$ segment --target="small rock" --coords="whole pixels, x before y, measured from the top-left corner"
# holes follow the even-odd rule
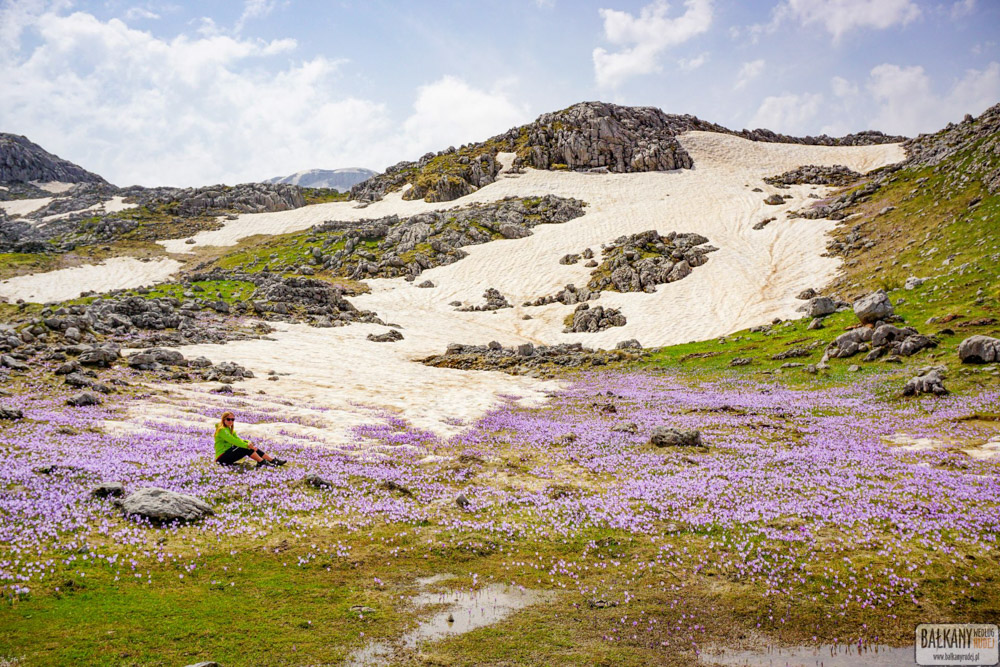
[[[77,407],[98,405],[102,404],[100,398],[93,393],[85,391],[73,396],[67,400],[67,405]]]
[[[669,427],[658,427],[653,430],[650,440],[650,444],[660,448],[665,447],[699,447],[703,446],[700,431],[693,429],[680,429]]]
[[[395,342],[403,339],[403,336],[398,330],[392,329],[385,333],[376,335],[372,333],[367,335],[366,339],[373,342]]]
[[[23,411],[19,409],[0,407],[0,420],[15,421],[23,418]]]
[[[124,486],[119,482],[107,482],[99,485],[91,491],[91,495],[98,498],[115,497],[120,497],[124,495]]]
[[[618,432],[631,434],[635,434],[638,432],[638,428],[637,424],[633,421],[627,421],[614,425],[611,429],[612,432]]]
[[[460,508],[464,510],[470,507],[471,503],[464,494],[460,494],[456,499],[456,505]]]
[[[307,474],[303,479],[304,483],[305,483],[316,488],[328,488],[332,487],[332,483],[319,475],[313,474]]]

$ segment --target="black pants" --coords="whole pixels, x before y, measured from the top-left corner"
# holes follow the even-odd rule
[[[235,446],[234,446],[228,449],[216,458],[218,464],[227,465],[233,464],[256,451],[256,453],[262,457],[266,454],[262,449],[253,450]]]

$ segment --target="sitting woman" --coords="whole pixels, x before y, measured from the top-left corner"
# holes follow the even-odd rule
[[[247,456],[258,463],[255,467],[283,466],[287,461],[278,458],[274,458],[250,443],[240,438],[235,434],[234,427],[235,417],[232,412],[225,412],[216,428],[215,435],[215,450],[217,463],[224,465],[231,465]]]

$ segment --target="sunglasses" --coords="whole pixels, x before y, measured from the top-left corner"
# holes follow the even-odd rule
[[[222,421],[225,422],[233,422],[234,420],[234,418],[226,418]]]

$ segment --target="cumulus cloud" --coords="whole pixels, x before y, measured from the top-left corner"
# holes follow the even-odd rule
[[[411,154],[417,150],[435,147],[439,150],[449,145],[457,145],[483,139],[531,119],[527,107],[519,107],[507,99],[502,84],[491,91],[480,90],[453,76],[446,76],[437,81],[419,88],[412,115],[403,124],[407,146],[412,148],[406,152]]]
[[[102,21],[87,13],[46,13],[24,17],[22,30],[32,30],[32,47],[14,50],[0,60],[0,113],[5,131],[24,134],[47,149],[121,184],[194,185],[255,180],[314,167],[364,166],[377,169],[449,144],[483,139],[527,118],[527,110],[510,102],[503,85],[484,91],[448,76],[419,90],[411,116],[400,128],[384,103],[353,96],[341,90],[344,61],[318,57],[289,63],[297,44],[289,39],[266,41],[241,38],[210,31],[164,39],[130,27],[120,20]]]
[[[812,127],[821,109],[824,97],[820,94],[812,94],[808,93],[798,94],[789,93],[778,96],[769,96],[765,98],[750,122],[750,128],[766,128],[777,132],[794,135],[809,134]]]
[[[852,30],[863,28],[876,29],[885,29],[898,25],[907,25],[921,16],[921,8],[912,0],[784,0],[774,10],[771,23],[766,26],[761,25],[752,27],[751,32],[757,34],[763,31],[774,32],[784,21],[793,21],[807,27],[817,25],[823,27],[836,41]]]
[[[709,54],[706,52],[692,58],[682,58],[678,59],[678,64],[679,68],[685,71],[692,71],[699,68],[707,62]]]
[[[947,123],[960,120],[965,113],[979,114],[1000,99],[1000,63],[992,62],[983,70],[971,69],[944,94],[938,94],[933,91],[930,78],[921,66],[901,67],[894,64],[882,64],[871,70],[867,88],[878,106],[877,112],[870,126],[889,132],[910,135],[935,131]]]
[[[656,0],[651,4],[643,7],[637,17],[627,12],[609,9],[600,9],[606,40],[622,49],[612,53],[601,47],[595,48],[592,54],[597,82],[600,87],[615,87],[629,78],[658,71],[660,54],[667,48],[687,41],[708,30],[712,21],[712,0],[684,0],[684,13],[673,18],[669,17],[670,5],[664,0]]]
[[[758,77],[763,71],[765,66],[765,62],[762,58],[756,60],[747,62],[743,64],[739,71],[734,89],[739,90],[743,88],[752,80]]]
[[[857,96],[860,93],[857,85],[842,77],[838,76],[834,76],[831,81],[831,86],[835,96],[839,98],[848,98]]]

